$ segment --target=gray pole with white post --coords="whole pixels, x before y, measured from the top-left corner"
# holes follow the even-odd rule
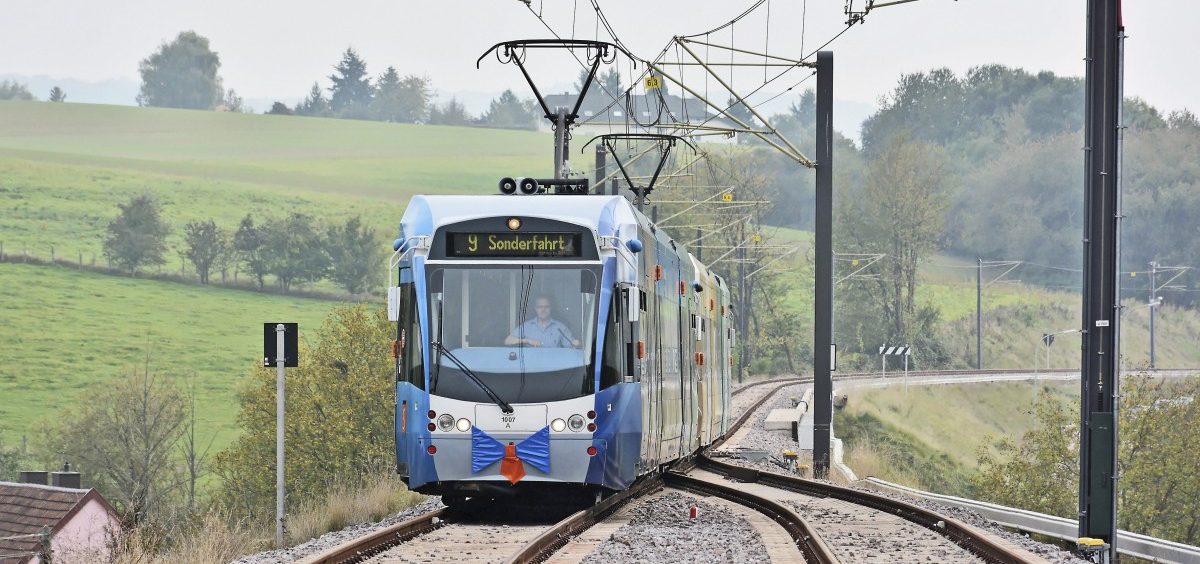
[[[1157,305],[1156,302],[1156,273],[1158,265],[1157,262],[1150,262],[1151,269],[1150,274],[1149,324],[1149,369],[1155,369],[1155,317]]]
[[[284,405],[285,345],[285,324],[277,324],[275,329],[276,333],[277,396],[276,471],[276,545],[281,549],[284,545],[284,503],[285,495],[284,472]]]

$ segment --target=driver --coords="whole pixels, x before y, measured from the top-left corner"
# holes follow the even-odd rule
[[[580,347],[580,342],[574,338],[569,328],[559,321],[552,319],[551,314],[552,309],[550,299],[544,296],[540,296],[535,299],[535,307],[536,317],[516,327],[505,340],[505,345],[527,345],[535,347]]]

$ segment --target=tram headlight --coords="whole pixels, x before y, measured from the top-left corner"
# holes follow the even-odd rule
[[[550,425],[551,429],[555,432],[561,432],[565,430],[567,425],[566,421],[560,418],[557,418],[552,421]]]
[[[585,422],[584,418],[580,415],[577,414],[570,417],[567,423],[570,428],[573,432],[579,432],[584,428]]]
[[[465,418],[461,418],[457,420],[456,426],[457,430],[461,432],[465,432],[469,430],[471,426],[471,422]]]
[[[438,427],[443,431],[450,431],[454,427],[455,421],[453,416],[449,414],[442,414],[438,419]]]

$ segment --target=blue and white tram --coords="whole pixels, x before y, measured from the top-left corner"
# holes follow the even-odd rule
[[[449,503],[517,494],[560,499],[625,489],[639,476],[692,453],[724,434],[728,428],[733,325],[726,284],[621,197],[590,195],[491,196],[415,196],[407,206],[391,263],[396,280],[389,294],[389,312],[396,323],[396,442],[398,470],[414,491],[441,495]]]

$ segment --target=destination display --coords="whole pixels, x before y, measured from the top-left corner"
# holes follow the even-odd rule
[[[581,257],[580,233],[558,232],[472,232],[470,233],[449,233],[449,243],[448,256],[455,257]]]

